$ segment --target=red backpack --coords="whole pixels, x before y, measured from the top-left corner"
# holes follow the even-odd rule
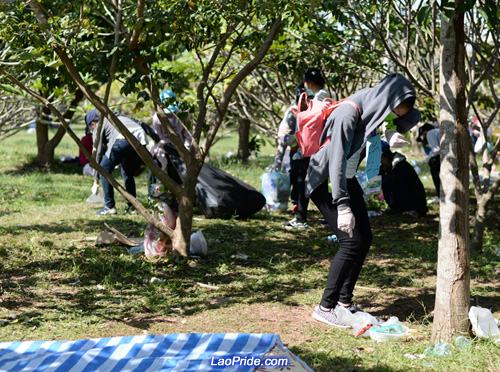
[[[308,103],[308,109],[301,111],[303,97],[308,93],[302,93],[299,99],[298,105],[297,122],[296,138],[300,148],[305,157],[310,157],[318,151],[330,141],[330,137],[320,145],[320,140],[326,121],[326,120],[332,111],[342,104],[349,104],[355,108],[359,118],[359,110],[356,104],[351,101],[343,100],[336,102],[330,98],[326,98],[322,101],[320,101],[313,99]]]

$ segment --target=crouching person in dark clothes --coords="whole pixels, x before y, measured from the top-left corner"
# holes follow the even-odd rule
[[[390,208],[386,213],[405,213],[413,217],[417,218],[425,216],[428,211],[425,188],[412,165],[408,162],[403,154],[391,151],[388,144],[383,142],[382,145],[382,161],[380,169],[380,173],[382,177],[382,189],[385,200]]]

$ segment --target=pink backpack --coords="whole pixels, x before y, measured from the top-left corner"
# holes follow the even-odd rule
[[[355,108],[359,118],[359,110],[355,102],[343,100],[335,102],[330,98],[326,98],[322,101],[320,101],[313,99],[308,103],[308,108],[301,112],[302,102],[307,93],[302,93],[299,99],[298,105],[297,122],[296,138],[300,148],[305,157],[309,157],[313,155],[329,142],[330,142],[330,137],[320,145],[320,139],[327,119],[331,112],[339,106],[346,103],[349,104]]]

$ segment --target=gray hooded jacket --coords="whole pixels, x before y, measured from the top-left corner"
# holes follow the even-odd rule
[[[349,205],[349,196],[347,190],[346,169],[348,159],[357,151],[364,146],[371,133],[382,124],[384,119],[401,103],[408,98],[416,96],[415,90],[411,83],[402,74],[392,74],[387,76],[372,88],[364,88],[347,99],[357,104],[359,116],[355,108],[349,104],[341,105],[331,113],[327,119],[320,141],[320,143],[331,137],[331,141],[311,157],[306,180],[306,196],[310,195],[312,191],[330,177],[333,201],[341,210]],[[406,132],[416,125],[420,119],[420,112],[413,108],[405,115],[393,120],[399,133]]]

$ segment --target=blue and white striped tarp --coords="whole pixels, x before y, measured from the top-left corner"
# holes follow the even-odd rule
[[[12,371],[77,372],[115,372],[136,371],[140,372],[173,371],[253,371],[256,367],[241,365],[215,366],[213,362],[220,358],[227,358],[233,356],[244,358],[261,358],[277,343],[281,344],[280,336],[273,334],[216,334],[199,333],[195,334],[172,334],[102,338],[74,341],[38,341],[4,342],[0,343],[0,372]]]

